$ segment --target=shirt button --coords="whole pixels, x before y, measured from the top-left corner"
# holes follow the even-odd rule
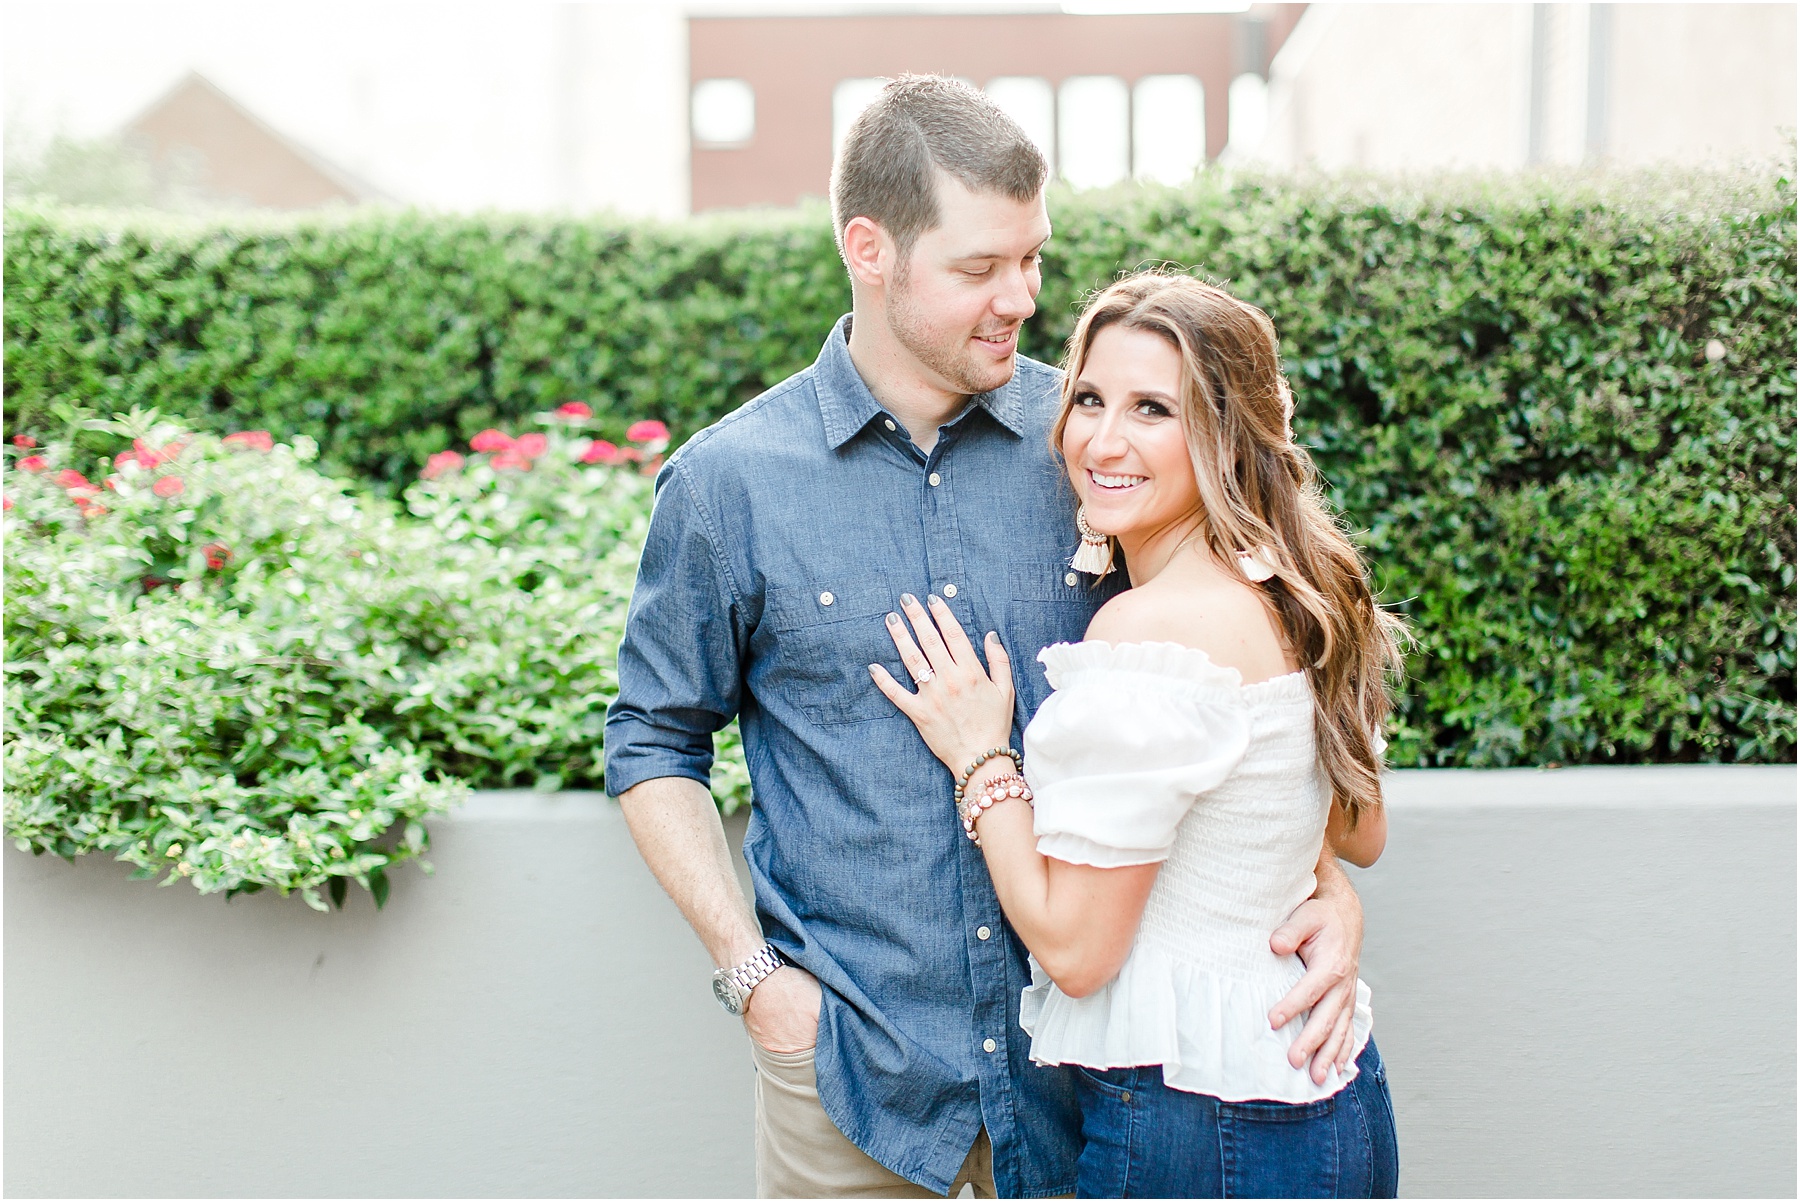
[[[988,940],[991,935],[991,929],[984,925],[977,928],[976,934],[978,939],[984,941]]]
[[[896,423],[890,419],[884,421],[884,425],[887,430],[894,431],[897,429]]]
[[[935,487],[940,484],[940,477],[938,473],[933,472],[928,475],[928,485]]]
[[[1076,573],[1072,571],[1065,575],[1065,585],[1072,587],[1078,585],[1078,577]]]
[[[835,599],[834,594],[828,591],[820,593],[819,602],[822,606],[829,606],[833,604]]]
[[[983,1045],[984,1052],[992,1053],[996,1051],[997,1047],[996,1041],[991,1037],[984,1040]]]
[[[953,598],[957,596],[958,591],[957,586],[953,583],[946,583],[943,588],[943,596],[947,598]]]

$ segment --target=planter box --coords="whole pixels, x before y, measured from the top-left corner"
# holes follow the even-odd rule
[[[739,1026],[710,999],[707,957],[639,860],[615,805],[598,795],[490,793],[434,826],[435,878],[402,868],[383,913],[356,889],[346,911],[323,914],[266,893],[231,901],[126,881],[126,867],[90,857],[74,865],[5,849],[5,1193],[12,1196],[733,1196],[752,1192],[752,1071]],[[1370,921],[1365,964],[1397,1106],[1407,1195],[1783,1195],[1795,1190],[1795,770],[1791,767],[1396,773],[1389,852],[1358,880]]]

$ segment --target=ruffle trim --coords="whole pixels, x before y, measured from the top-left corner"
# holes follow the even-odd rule
[[[1039,1064],[1072,1064],[1101,1068],[1160,1064],[1168,1086],[1233,1102],[1259,1100],[1303,1103],[1332,1096],[1357,1076],[1356,1062],[1373,1029],[1369,989],[1357,981],[1351,1063],[1341,1074],[1333,1070],[1322,1086],[1314,1083],[1308,1070],[1292,1068],[1286,1055],[1304,1027],[1304,1013],[1279,1030],[1270,1029],[1266,1014],[1287,993],[1287,985],[1240,980],[1182,962],[1140,939],[1117,978],[1090,996],[1076,1000],[1063,993],[1032,958],[1032,983],[1021,996],[1020,1025],[1032,1036],[1031,1059]]]
[[[1148,848],[1117,848],[1073,832],[1055,831],[1039,835],[1037,843],[1038,854],[1068,863],[1103,868],[1136,866],[1167,861],[1171,851],[1170,847]]]
[[[1044,648],[1037,654],[1052,689],[1064,688],[1064,679],[1072,673],[1094,670],[1138,673],[1186,681],[1222,690],[1308,694],[1305,674],[1296,672],[1246,686],[1238,669],[1216,664],[1205,651],[1169,641],[1110,643],[1100,640],[1088,640],[1072,643],[1058,643]]]

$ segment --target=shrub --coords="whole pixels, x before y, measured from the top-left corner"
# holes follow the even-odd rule
[[[7,431],[61,428],[57,404],[91,408],[103,415],[155,403],[201,429],[268,428],[279,440],[302,434],[317,440],[327,470],[361,476],[397,493],[435,453],[461,447],[483,428],[517,426],[562,403],[586,403],[607,438],[620,443],[635,416],[654,413],[682,438],[813,358],[829,322],[848,306],[848,290],[827,222],[771,217],[661,226],[511,217],[443,217],[409,213],[211,225],[172,219],[115,229],[48,209],[11,208],[5,232]]]
[[[1056,199],[1039,316],[1025,328],[1026,353],[1054,360],[1084,292],[1143,262],[1174,261],[1219,280],[1273,315],[1301,406],[1295,422],[1376,564],[1385,597],[1413,618],[1421,639],[1391,756],[1396,764],[1481,766],[1534,763],[1789,760],[1794,756],[1794,190],[1789,171],[1774,177],[1590,183],[1558,178],[1395,184],[1205,176],[1190,189],[1135,189]],[[319,438],[329,458],[391,491],[432,454],[554,403],[582,402],[615,441],[636,413],[662,415],[678,440],[808,362],[848,297],[824,210],[658,226],[588,221],[374,215],[233,226],[118,224],[38,209],[8,213],[6,265],[8,430],[48,436],[88,406],[104,411],[190,397],[189,421],[218,428],[244,423]]]
[[[188,878],[203,892],[299,891],[314,906],[355,879],[384,901],[389,868],[426,850],[425,818],[454,804],[470,787],[598,785],[602,719],[616,688],[613,663],[648,507],[649,484],[633,463],[653,458],[667,438],[582,461],[592,447],[572,416],[459,464],[444,460],[397,505],[356,495],[310,468],[311,444],[275,445],[266,433],[194,435],[141,412],[90,433],[132,445],[113,460],[80,461],[71,446],[15,447],[6,487],[6,833],[26,848],[69,856],[104,850],[138,866],[138,877]],[[720,764],[720,802],[735,806],[746,792],[728,755]]]

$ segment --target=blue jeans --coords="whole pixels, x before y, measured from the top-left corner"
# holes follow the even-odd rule
[[[1398,1162],[1394,1116],[1383,1063],[1372,1039],[1358,1059],[1359,1075],[1353,1083],[1328,1099],[1297,1104],[1264,1101],[1229,1103],[1210,1096],[1171,1089],[1163,1084],[1161,1066],[1076,1070],[1084,1143],[1078,1162],[1077,1198],[1271,1197],[1396,1198]]]

